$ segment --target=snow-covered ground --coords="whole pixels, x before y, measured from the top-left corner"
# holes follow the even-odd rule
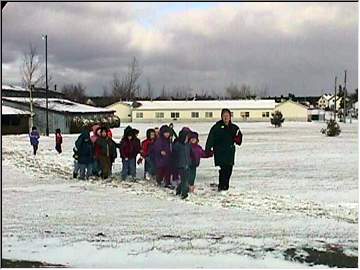
[[[210,183],[217,183],[218,169],[213,166],[213,159],[202,160],[196,181],[196,193],[191,195],[187,201],[182,201],[169,190],[157,187],[153,183],[142,181],[132,183],[116,181],[121,169],[121,160],[117,158],[114,169],[115,176],[111,184],[100,181],[81,182],[72,179],[72,148],[77,135],[64,135],[63,154],[58,155],[54,148],[54,136],[41,138],[37,158],[31,155],[32,150],[26,135],[2,137],[2,216],[3,258],[35,260],[84,267],[295,267],[311,266],[311,258],[304,265],[298,262],[303,258],[310,258],[307,247],[322,252],[331,252],[335,250],[347,259],[357,255],[358,245],[358,123],[341,125],[342,131],[340,137],[330,138],[319,133],[324,123],[285,123],[282,128],[273,128],[267,123],[240,123],[244,137],[242,146],[237,148],[236,161],[230,185],[230,191],[224,194],[212,190]],[[187,125],[200,133],[200,144],[204,145],[211,123],[175,123],[175,130]],[[144,137],[149,124],[131,124],[140,130],[140,138]],[[126,125],[113,131],[115,141],[119,141]],[[138,177],[143,175],[142,167],[138,167]],[[287,256],[294,249],[296,255]]]

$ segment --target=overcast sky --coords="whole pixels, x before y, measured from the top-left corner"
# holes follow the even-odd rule
[[[54,82],[60,87],[65,83],[73,83],[82,82],[87,88],[88,93],[102,95],[104,85],[109,85],[114,73],[123,74],[132,57],[136,56],[142,68],[142,82],[143,86],[148,78],[159,94],[163,85],[168,89],[176,87],[192,87],[198,91],[203,90],[222,92],[225,87],[231,83],[246,83],[259,88],[268,87],[268,94],[286,94],[290,92],[300,95],[317,95],[333,89],[335,74],[343,81],[343,70],[348,69],[348,88],[351,92],[358,85],[358,3],[49,3],[8,3],[2,12],[2,81],[15,83],[20,81],[20,66],[22,54],[30,42],[36,46],[43,60],[44,43],[40,35],[45,32],[48,36],[48,69],[54,78]]]

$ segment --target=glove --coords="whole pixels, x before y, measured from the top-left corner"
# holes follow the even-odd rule
[[[142,164],[143,159],[141,158],[139,158],[137,162],[138,165]]]
[[[205,153],[207,157],[212,157],[214,153],[212,153],[214,152],[210,150],[206,150]]]
[[[242,135],[240,132],[240,134],[235,136],[234,141],[234,142],[240,146],[242,143]]]

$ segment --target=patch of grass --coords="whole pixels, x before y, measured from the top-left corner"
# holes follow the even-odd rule
[[[1,263],[1,267],[4,268],[66,268],[67,266],[59,264],[52,264],[44,262],[36,261],[21,260],[17,260],[3,259],[2,257]]]
[[[287,249],[284,253],[285,259],[293,261],[297,261],[302,263],[306,263],[310,265],[326,265],[330,267],[347,268],[358,268],[358,256],[349,256],[343,253],[343,250],[340,248],[336,248],[332,247],[324,251],[317,250],[312,248],[304,248],[300,251],[306,251],[307,255],[301,253],[298,249],[293,248]]]

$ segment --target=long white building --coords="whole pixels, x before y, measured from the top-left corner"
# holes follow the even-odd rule
[[[108,109],[115,110],[115,114],[120,118],[122,122],[157,122],[180,121],[186,122],[193,121],[205,122],[207,121],[211,122],[220,119],[222,108],[229,108],[232,112],[233,121],[246,121],[251,122],[258,121],[262,121],[266,122],[270,120],[272,114],[277,110],[281,111],[286,121],[307,121],[311,119],[308,114],[308,107],[296,102],[288,101],[281,103],[277,103],[273,100],[208,100],[158,101],[140,101],[133,102],[118,102],[107,107]]]

